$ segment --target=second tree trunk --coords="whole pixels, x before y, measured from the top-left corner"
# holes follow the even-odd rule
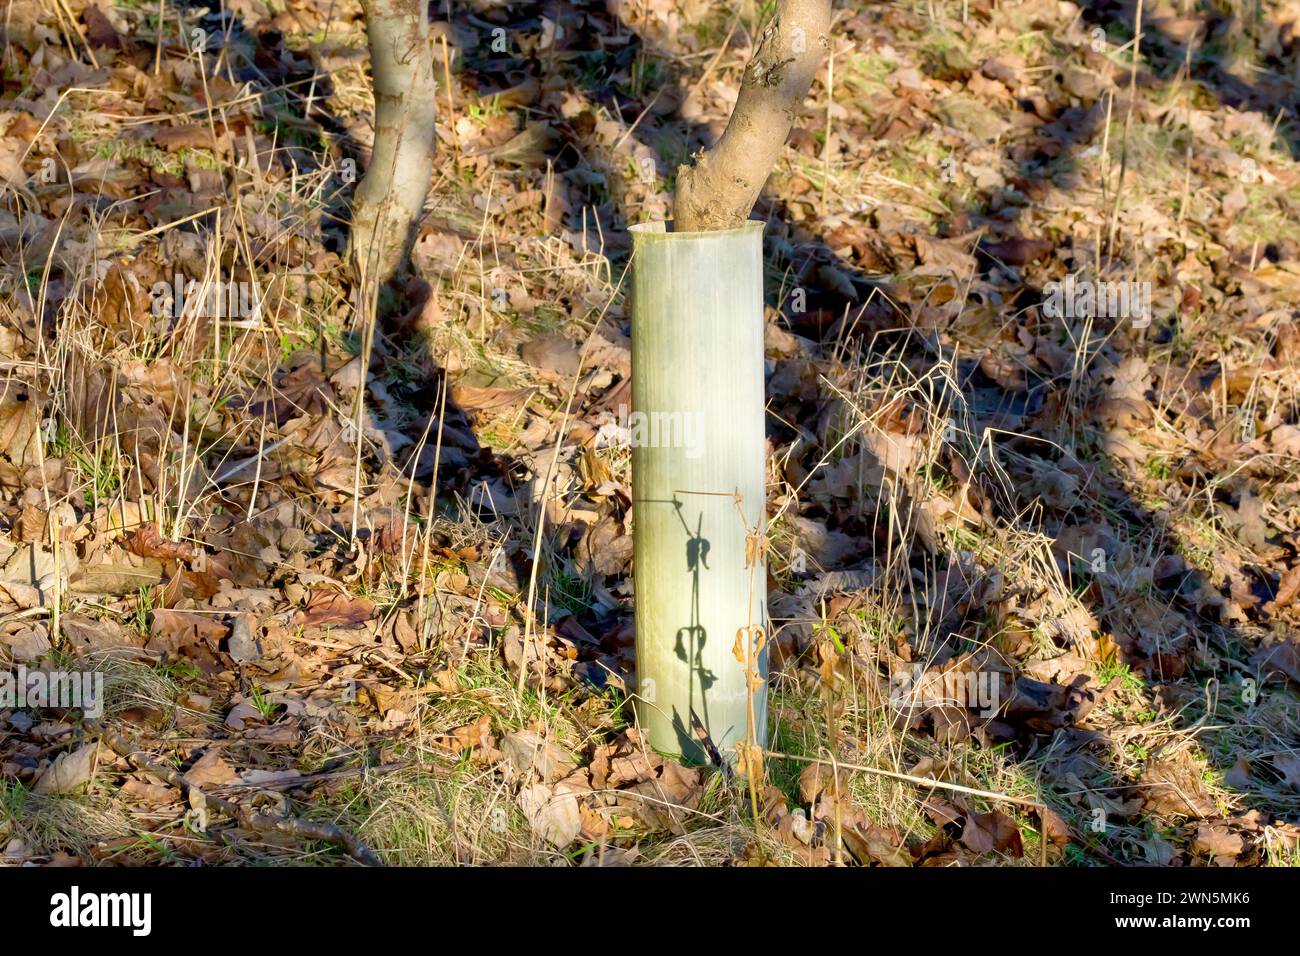
[[[416,236],[416,231],[430,187],[435,146],[435,86],[426,0],[364,0],[375,94],[375,140],[371,159],[353,203],[351,254],[354,267],[367,278],[381,282],[391,279],[403,268]]]

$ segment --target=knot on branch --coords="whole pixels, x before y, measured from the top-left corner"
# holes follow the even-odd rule
[[[744,82],[767,88],[775,88],[781,84],[787,66],[797,59],[793,56],[782,59],[780,55],[780,20],[775,15],[764,28],[754,55],[746,67]]]
[[[763,62],[757,59],[749,64],[746,78],[748,82],[767,88],[775,88],[780,86],[784,77],[785,67],[794,62],[795,58],[791,57],[786,59],[772,62]]]

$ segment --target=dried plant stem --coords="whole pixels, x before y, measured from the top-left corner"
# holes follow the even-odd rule
[[[529,667],[527,651],[530,641],[534,639],[536,590],[546,518],[546,505],[573,409],[573,402],[582,371],[581,357],[571,383],[554,451],[548,466],[539,495],[526,607],[525,630],[517,691],[522,696]],[[544,656],[539,648],[539,661],[544,661]]]
[[[1127,169],[1129,144],[1133,113],[1136,100],[1136,85],[1141,43],[1144,0],[1137,0],[1133,46],[1129,86],[1129,95],[1126,111],[1124,130],[1121,146],[1121,155],[1119,177],[1115,187],[1107,240],[1107,251],[1110,258],[1114,258],[1119,209],[1124,187],[1124,181]]]
[[[155,55],[153,72],[154,76],[158,76],[161,70],[161,60],[165,31],[165,0],[158,0],[158,32],[156,40]]]

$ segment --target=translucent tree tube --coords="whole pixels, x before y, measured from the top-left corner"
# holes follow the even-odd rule
[[[637,654],[636,710],[652,748],[699,763],[710,757],[707,741],[725,758],[734,758],[736,744],[766,745],[766,664],[765,471],[762,222],[724,231],[673,233],[662,222],[633,226],[632,403],[627,425],[632,446],[635,609]]]

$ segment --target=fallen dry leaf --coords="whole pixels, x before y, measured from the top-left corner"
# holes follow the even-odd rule
[[[81,745],[76,750],[59,754],[41,776],[33,789],[36,794],[55,795],[71,793],[90,782],[98,754],[98,742]]]
[[[1005,852],[1014,857],[1023,856],[1023,844],[1018,826],[1013,819],[997,810],[985,813],[967,814],[961,837],[961,842],[975,853]]]
[[[1196,831],[1192,843],[1192,849],[1197,852],[1217,857],[1221,856],[1236,857],[1244,851],[1245,841],[1243,837],[1224,826],[1215,824],[1201,825]]]
[[[576,763],[571,756],[555,744],[530,729],[511,732],[503,738],[500,748],[506,760],[516,773],[526,778],[535,775],[540,777],[544,783],[550,784],[566,776],[575,769]]]
[[[183,775],[188,783],[201,789],[233,783],[238,776],[232,766],[225,760],[217,749],[208,749]]]
[[[535,784],[520,791],[518,804],[535,832],[543,839],[560,849],[567,847],[577,838],[582,829],[582,824],[577,797],[570,794],[557,795],[550,787],[542,784]]]
[[[299,625],[321,627],[328,626],[351,627],[361,626],[378,615],[376,604],[365,597],[354,597],[332,590],[317,589],[312,592],[306,607],[297,616],[296,620]]]

